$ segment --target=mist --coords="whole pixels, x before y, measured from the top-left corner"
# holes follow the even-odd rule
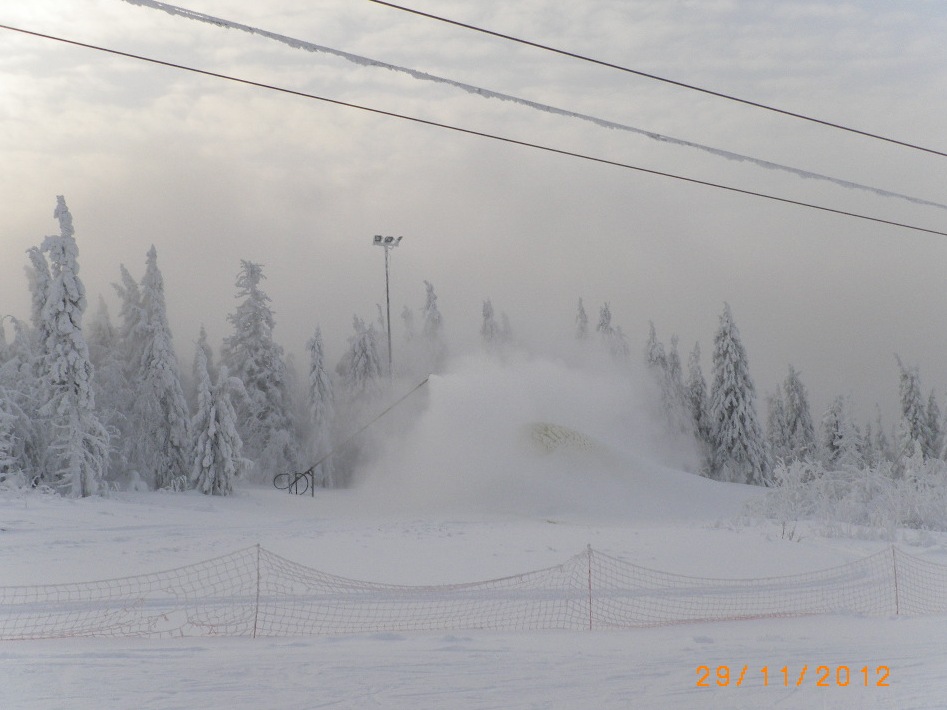
[[[668,436],[656,394],[645,372],[629,367],[591,368],[548,357],[531,357],[521,352],[503,362],[482,354],[459,358],[445,374],[431,376],[422,394],[427,400],[423,410],[406,429],[396,425],[400,412],[395,408],[371,460],[356,474],[355,485],[365,493],[364,499],[383,510],[396,511],[473,513],[498,512],[545,516],[627,514],[632,507],[640,514],[671,514],[671,509],[649,510],[651,498],[643,493],[654,488],[656,478],[675,486],[691,479],[699,485],[710,482],[695,475],[699,459],[691,438]],[[536,425],[550,425],[566,437],[547,446],[537,439]]]

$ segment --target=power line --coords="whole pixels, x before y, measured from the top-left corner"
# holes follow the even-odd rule
[[[300,91],[131,53],[6,25],[0,24],[1,29],[114,55],[246,85],[309,99],[429,126],[480,137],[560,155],[704,186],[777,202],[930,234],[947,237],[947,232],[782,197],[656,170],[567,150],[438,122]]]
[[[642,135],[657,142],[698,150],[727,160],[750,163],[766,169],[786,172],[801,178],[825,181],[844,188],[861,190],[885,197],[904,200],[916,204],[947,210],[947,205],[940,203],[829,176],[677,138],[530,100],[480,87],[320,45],[155,0],[124,0],[130,4],[163,11],[171,15],[205,23],[225,29],[232,29],[261,36],[279,42],[292,48],[339,57],[357,65],[384,69],[409,76],[413,79],[445,85],[482,98],[510,102],[543,112],[591,123],[599,127]]]
[[[368,0],[370,2],[430,19],[456,26],[564,56],[694,91],[813,123],[943,157],[947,157],[947,153],[915,144],[862,130],[743,98],[691,84],[623,66],[525,39],[403,6],[382,0]]]

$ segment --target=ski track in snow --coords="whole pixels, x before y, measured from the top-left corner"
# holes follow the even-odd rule
[[[633,133],[659,142],[697,150],[732,161],[749,163],[765,169],[790,173],[800,178],[828,182],[845,189],[865,191],[883,197],[902,200],[915,204],[947,210],[947,204],[940,203],[817,173],[677,138],[619,123],[475,86],[442,77],[297,39],[154,0],[124,0],[131,4],[163,11],[170,14],[205,23],[258,35],[271,39],[296,49],[332,55],[361,66],[380,68],[409,76],[417,80],[438,83],[484,98],[510,102],[543,112],[583,121],[608,129]]]

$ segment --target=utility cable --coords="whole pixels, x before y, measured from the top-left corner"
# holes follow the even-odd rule
[[[743,98],[691,84],[623,66],[525,39],[480,27],[382,0],[368,0],[373,3],[510,41],[575,59],[702,93],[716,97],[813,123],[943,157],[947,157],[947,153],[915,144],[862,130]]]
[[[791,199],[642,167],[630,164],[475,130],[429,120],[286,88],[167,61],[1,24],[1,29],[97,51],[202,75],[309,99],[429,126],[480,137],[569,157],[576,158],[685,182],[782,203],[935,235],[947,237],[947,232]]]
[[[155,0],[123,0],[129,4],[163,11],[169,14],[209,24],[226,29],[233,29],[265,37],[297,49],[336,56],[358,65],[380,68],[407,75],[415,79],[447,85],[482,98],[511,102],[544,112],[589,122],[604,128],[634,133],[658,142],[699,150],[728,160],[748,163],[771,170],[787,172],[803,179],[825,181],[846,189],[861,190],[884,197],[904,200],[916,204],[947,210],[947,205],[940,203],[829,176],[721,149],[716,148],[584,114],[543,104],[526,99],[459,82],[427,73],[320,45],[169,4]]]

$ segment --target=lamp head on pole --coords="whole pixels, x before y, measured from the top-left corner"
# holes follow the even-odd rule
[[[396,237],[390,236],[374,235],[373,240],[373,245],[382,246],[388,248],[392,248],[398,246],[403,237],[401,236]]]

